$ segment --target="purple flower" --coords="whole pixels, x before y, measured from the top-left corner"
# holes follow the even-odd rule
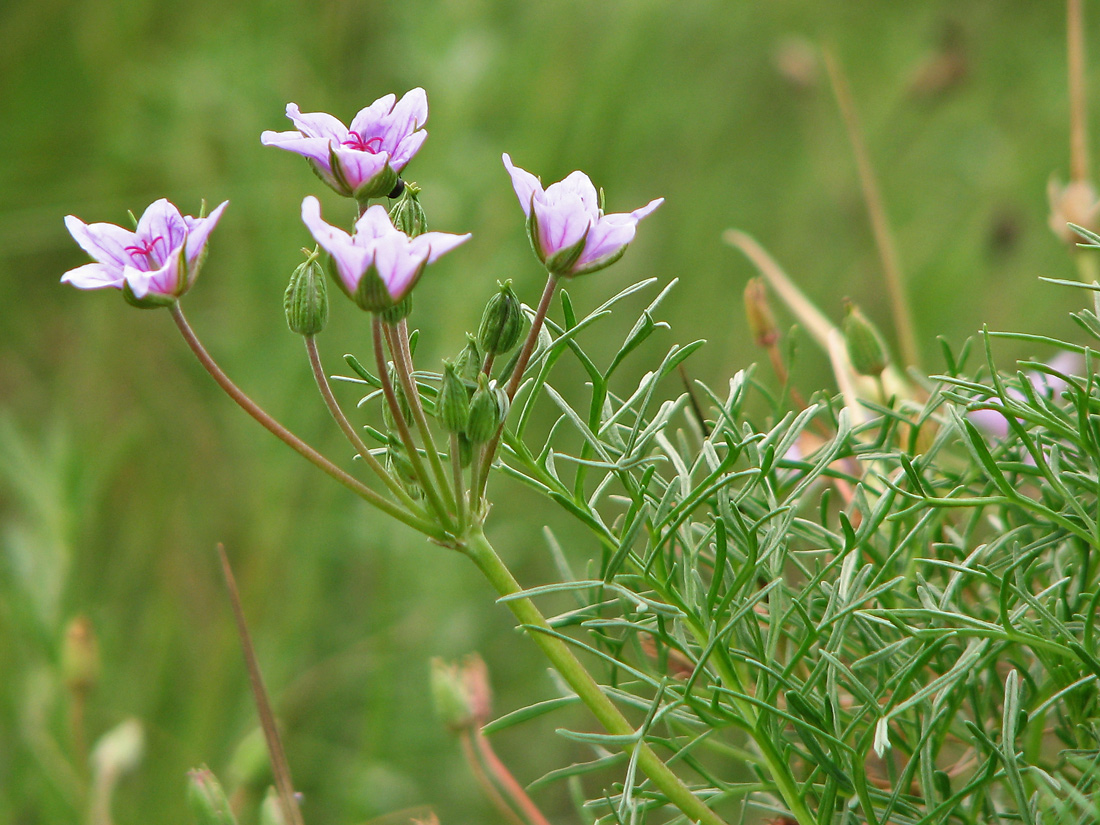
[[[167,199],[161,199],[148,206],[133,232],[110,223],[86,224],[71,214],[65,218],[66,226],[75,240],[96,262],[67,271],[61,280],[81,289],[112,288],[122,289],[127,300],[136,305],[146,307],[171,305],[190,288],[199,272],[208,238],[228,203],[223,201],[209,216],[197,218],[183,215]]]
[[[319,177],[340,194],[362,201],[387,195],[395,189],[399,174],[420,148],[428,133],[422,129],[428,118],[426,94],[422,88],[415,88],[404,95],[399,102],[393,93],[379,99],[359,112],[348,127],[331,115],[324,113],[301,113],[295,103],[287,104],[286,113],[298,130],[285,132],[264,131],[261,136],[261,143],[292,151],[305,157]]]
[[[427,265],[470,238],[470,234],[458,235],[439,232],[428,232],[412,238],[394,227],[384,207],[376,204],[367,209],[356,223],[352,236],[322,220],[318,199],[309,195],[302,202],[302,219],[319,245],[329,253],[337,285],[364,310],[378,312],[391,308],[409,294]]]
[[[605,215],[600,206],[600,197],[588,176],[576,170],[560,182],[552,184],[544,190],[539,179],[530,173],[513,165],[508,154],[503,154],[503,162],[511,177],[514,190],[528,219],[528,233],[537,256],[554,276],[573,277],[601,269],[618,260],[634,237],[637,223],[663,203],[662,197],[633,212]]]
[[[966,418],[980,430],[998,440],[1002,440],[1008,437],[1010,430],[1010,425],[1007,417],[1002,410],[1000,401],[994,394],[984,401],[988,406],[966,410]],[[1057,375],[1032,370],[1023,374],[1035,393],[1050,400],[1058,399],[1063,391],[1068,388],[1067,382]],[[1075,353],[1061,352],[1046,364],[1056,372],[1068,375],[1078,375],[1084,366],[1081,357]],[[1005,396],[1013,401],[1025,402],[1028,397],[1020,390],[1008,385],[1005,389]]]

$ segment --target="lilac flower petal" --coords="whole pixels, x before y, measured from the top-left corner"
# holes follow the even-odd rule
[[[406,251],[404,242],[396,236],[379,239],[373,246],[373,263],[392,298],[396,301],[403,297],[403,293],[400,289],[403,278],[400,267],[405,260],[406,255],[400,254]]]
[[[502,156],[503,162],[511,178],[514,190],[526,216],[530,216],[532,200],[535,196],[544,194],[542,187],[537,177],[521,168],[514,166],[509,155],[505,152]]]
[[[401,139],[395,148],[390,163],[395,172],[400,173],[412,158],[419,150],[427,137],[427,131],[419,130]]]
[[[151,251],[150,260],[159,268],[171,254],[184,244],[187,236],[187,226],[177,207],[166,199],[161,198],[148,206],[139,221],[135,233],[140,241],[146,244]]]
[[[389,160],[389,155],[385,153],[374,154],[334,145],[332,149],[344,178],[353,192],[383,173]]]
[[[228,201],[224,201],[205,218],[199,218],[183,217],[188,229],[187,235],[185,256],[189,265],[194,263],[203,252],[209,236],[217,224],[223,212],[228,205]]]
[[[131,262],[131,257],[126,248],[135,245],[135,234],[116,225],[108,223],[99,223],[88,225],[75,216],[70,215],[65,217],[65,225],[76,242],[90,256],[98,262],[121,268]]]
[[[407,254],[397,256],[396,260],[388,265],[386,281],[387,289],[395,302],[403,299],[415,285],[426,264],[426,260]]]
[[[966,412],[966,418],[980,430],[996,439],[1003,439],[1007,437],[1009,430],[1009,423],[1004,413],[999,410],[989,409],[976,409]]]
[[[440,232],[428,232],[413,239],[410,245],[415,257],[426,255],[427,263],[433,263],[443,255],[464,243],[473,236],[469,233],[460,235]]]
[[[388,94],[374,101],[371,105],[360,110],[353,119],[347,132],[355,132],[363,136],[380,136],[382,121],[392,110],[397,99],[394,94]]]
[[[343,123],[333,116],[326,113],[301,113],[298,106],[293,103],[289,103],[286,108],[286,115],[295,125],[304,137],[324,138],[338,143],[346,138],[348,134],[348,129]]]
[[[61,277],[61,283],[68,283],[75,287],[82,289],[92,289],[110,287],[121,288],[125,279],[121,276],[121,269],[99,263],[91,263],[70,270]]]
[[[534,215],[539,227],[538,237],[545,257],[549,257],[580,242],[592,225],[594,217],[586,211],[579,196],[569,193],[554,203],[547,203],[537,197],[533,200]]]
[[[159,269],[150,271],[143,270],[136,267],[129,266],[124,269],[124,277],[135,297],[140,300],[151,294],[168,296],[181,294],[184,286],[180,283],[179,262],[179,255],[171,255]]]
[[[302,220],[320,246],[330,254],[337,268],[337,272],[349,292],[354,292],[369,263],[372,251],[358,247],[353,243],[353,238],[341,230],[328,224],[321,218],[319,201],[313,196],[307,196],[302,202]]]
[[[584,208],[594,219],[598,216],[599,208],[598,194],[589,177],[581,171],[574,171],[563,180],[548,186],[545,193],[547,202],[554,202],[564,198],[568,195],[578,196]]]
[[[261,136],[261,144],[268,146],[273,146],[299,154],[321,166],[327,172],[331,172],[330,165],[330,142],[327,138],[315,137],[304,137],[298,132],[282,132],[264,131]]]
[[[399,126],[404,131],[410,132],[423,127],[428,119],[428,104],[425,90],[420,87],[416,87],[405,94],[394,106],[390,115],[395,125]]]
[[[576,267],[584,267],[598,260],[614,254],[633,240],[636,230],[636,221],[629,215],[614,214],[603,217],[589,232],[584,250],[576,263]],[[617,220],[626,217],[626,221]]]
[[[385,207],[380,204],[376,204],[369,207],[358,219],[355,226],[355,242],[361,244],[371,240],[386,237],[396,231]]]
[[[665,198],[661,197],[653,200],[644,206],[630,213],[634,218],[636,222],[641,220],[650,214],[663,204]]]

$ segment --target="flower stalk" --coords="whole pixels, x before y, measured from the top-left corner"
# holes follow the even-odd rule
[[[507,606],[559,673],[610,734],[618,736],[635,736],[635,730],[581,663],[566,643],[556,636],[543,615],[529,598],[509,598]],[[624,745],[624,750],[632,756],[637,750],[637,764],[661,792],[692,821],[710,825],[725,825],[724,820],[702,802],[642,739],[638,738]],[[523,591],[482,531],[478,528],[471,531],[461,548],[471,559],[501,597],[513,597]],[[814,819],[800,820],[800,825],[810,825]]]
[[[171,307],[172,317],[191,350],[202,365],[229,397],[262,426],[318,468],[361,498],[397,520],[430,537],[440,540],[445,540],[445,533],[435,524],[411,513],[383,497],[338,467],[295,435],[254,402],[249,396],[233,383],[208,353],[188,323],[179,304],[175,303]]]

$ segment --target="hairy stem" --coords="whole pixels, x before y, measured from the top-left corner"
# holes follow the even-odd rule
[[[327,377],[324,372],[314,336],[305,336],[305,343],[313,374],[319,390],[332,416],[348,440],[363,460],[410,512],[419,517],[426,519],[427,515],[422,509],[374,456],[345,416],[334,395]]]
[[[384,324],[376,314],[372,320],[372,335],[378,375],[388,405],[416,477],[437,517],[445,526],[449,532],[454,526],[432,478],[428,473],[422,462],[416,445],[400,407],[389,374],[382,337]],[[395,362],[398,356],[394,355]]]
[[[263,427],[328,475],[366,501],[394,518],[428,536],[438,539],[445,539],[445,534],[435,524],[408,512],[379,494],[342,470],[292,433],[260,407],[228,378],[202,345],[187,321],[177,302],[171,308],[172,317],[188,345],[201,364],[230,398]]]
[[[507,605],[560,674],[611,735],[630,736],[637,732],[607,696],[581,663],[567,644],[555,635],[543,615],[529,598],[508,600]],[[712,825],[725,825],[724,821],[698,798],[643,740],[638,739],[623,746],[626,753],[633,754],[637,750],[637,764],[661,792],[692,821]],[[501,596],[513,596],[523,591],[480,529],[471,532],[462,548]]]

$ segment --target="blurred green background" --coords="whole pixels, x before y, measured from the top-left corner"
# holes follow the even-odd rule
[[[740,292],[752,268],[719,238],[730,225],[752,232],[834,318],[848,295],[888,329],[887,306],[850,148],[814,44],[830,41],[848,73],[896,235],[927,363],[938,365],[937,333],[958,344],[983,324],[1070,336],[1065,315],[1079,296],[1038,283],[1038,276],[1072,277],[1068,254],[1047,228],[1046,181],[1069,167],[1063,7],[1052,2],[839,3],[618,0],[518,3],[490,0],[307,3],[123,0],[11,0],[0,6],[0,578],[0,821],[27,825],[80,821],[74,782],[61,765],[72,753],[57,654],[64,626],[77,613],[90,617],[102,646],[102,677],[88,703],[90,737],[133,715],[147,732],[145,762],[118,787],[117,822],[185,823],[184,772],[204,761],[221,774],[255,717],[212,548],[220,540],[229,548],[310,822],[359,822],[410,806],[431,805],[445,823],[495,820],[429,705],[428,659],[481,651],[492,671],[498,713],[556,694],[543,664],[469,564],[371,513],[263,432],[222,396],[189,355],[165,312],[131,310],[116,293],[84,294],[58,284],[61,273],[87,261],[62,227],[64,214],[117,223],[165,195],[187,212],[230,199],[198,286],[184,301],[192,323],[230,375],[276,416],[347,466],[351,455],[314,394],[300,341],[284,328],[280,294],[309,237],[298,219],[302,197],[317,192],[331,221],[348,205],[322,188],[298,157],[259,145],[262,129],[287,129],[286,102],[345,119],[382,94],[424,86],[430,100],[429,140],[405,175],[420,184],[432,229],[475,233],[472,241],[434,267],[418,290],[414,324],[425,331],[418,360],[428,369],[457,350],[497,279],[509,277],[532,303],[542,284],[500,156],[503,151],[550,183],[581,167],[606,191],[609,211],[630,210],[659,195],[667,198],[621,263],[570,288],[577,305],[589,309],[638,278],[682,279],[661,313],[673,325],[648,352],[703,336],[711,342],[690,370],[715,385],[756,358],[742,319]],[[590,551],[563,515],[499,478],[490,533],[524,584],[554,577],[538,526],[549,523],[579,561]],[[497,736],[497,748],[525,783],[583,754],[551,731],[590,721],[565,714]],[[366,318],[342,299],[320,344],[330,372],[342,372],[342,353],[370,354]],[[808,341],[795,375],[804,390],[832,384]],[[536,796],[553,820],[576,821],[561,787]],[[627,313],[588,337],[590,350],[620,338],[633,321]],[[643,352],[621,378],[625,387],[645,368]]]

